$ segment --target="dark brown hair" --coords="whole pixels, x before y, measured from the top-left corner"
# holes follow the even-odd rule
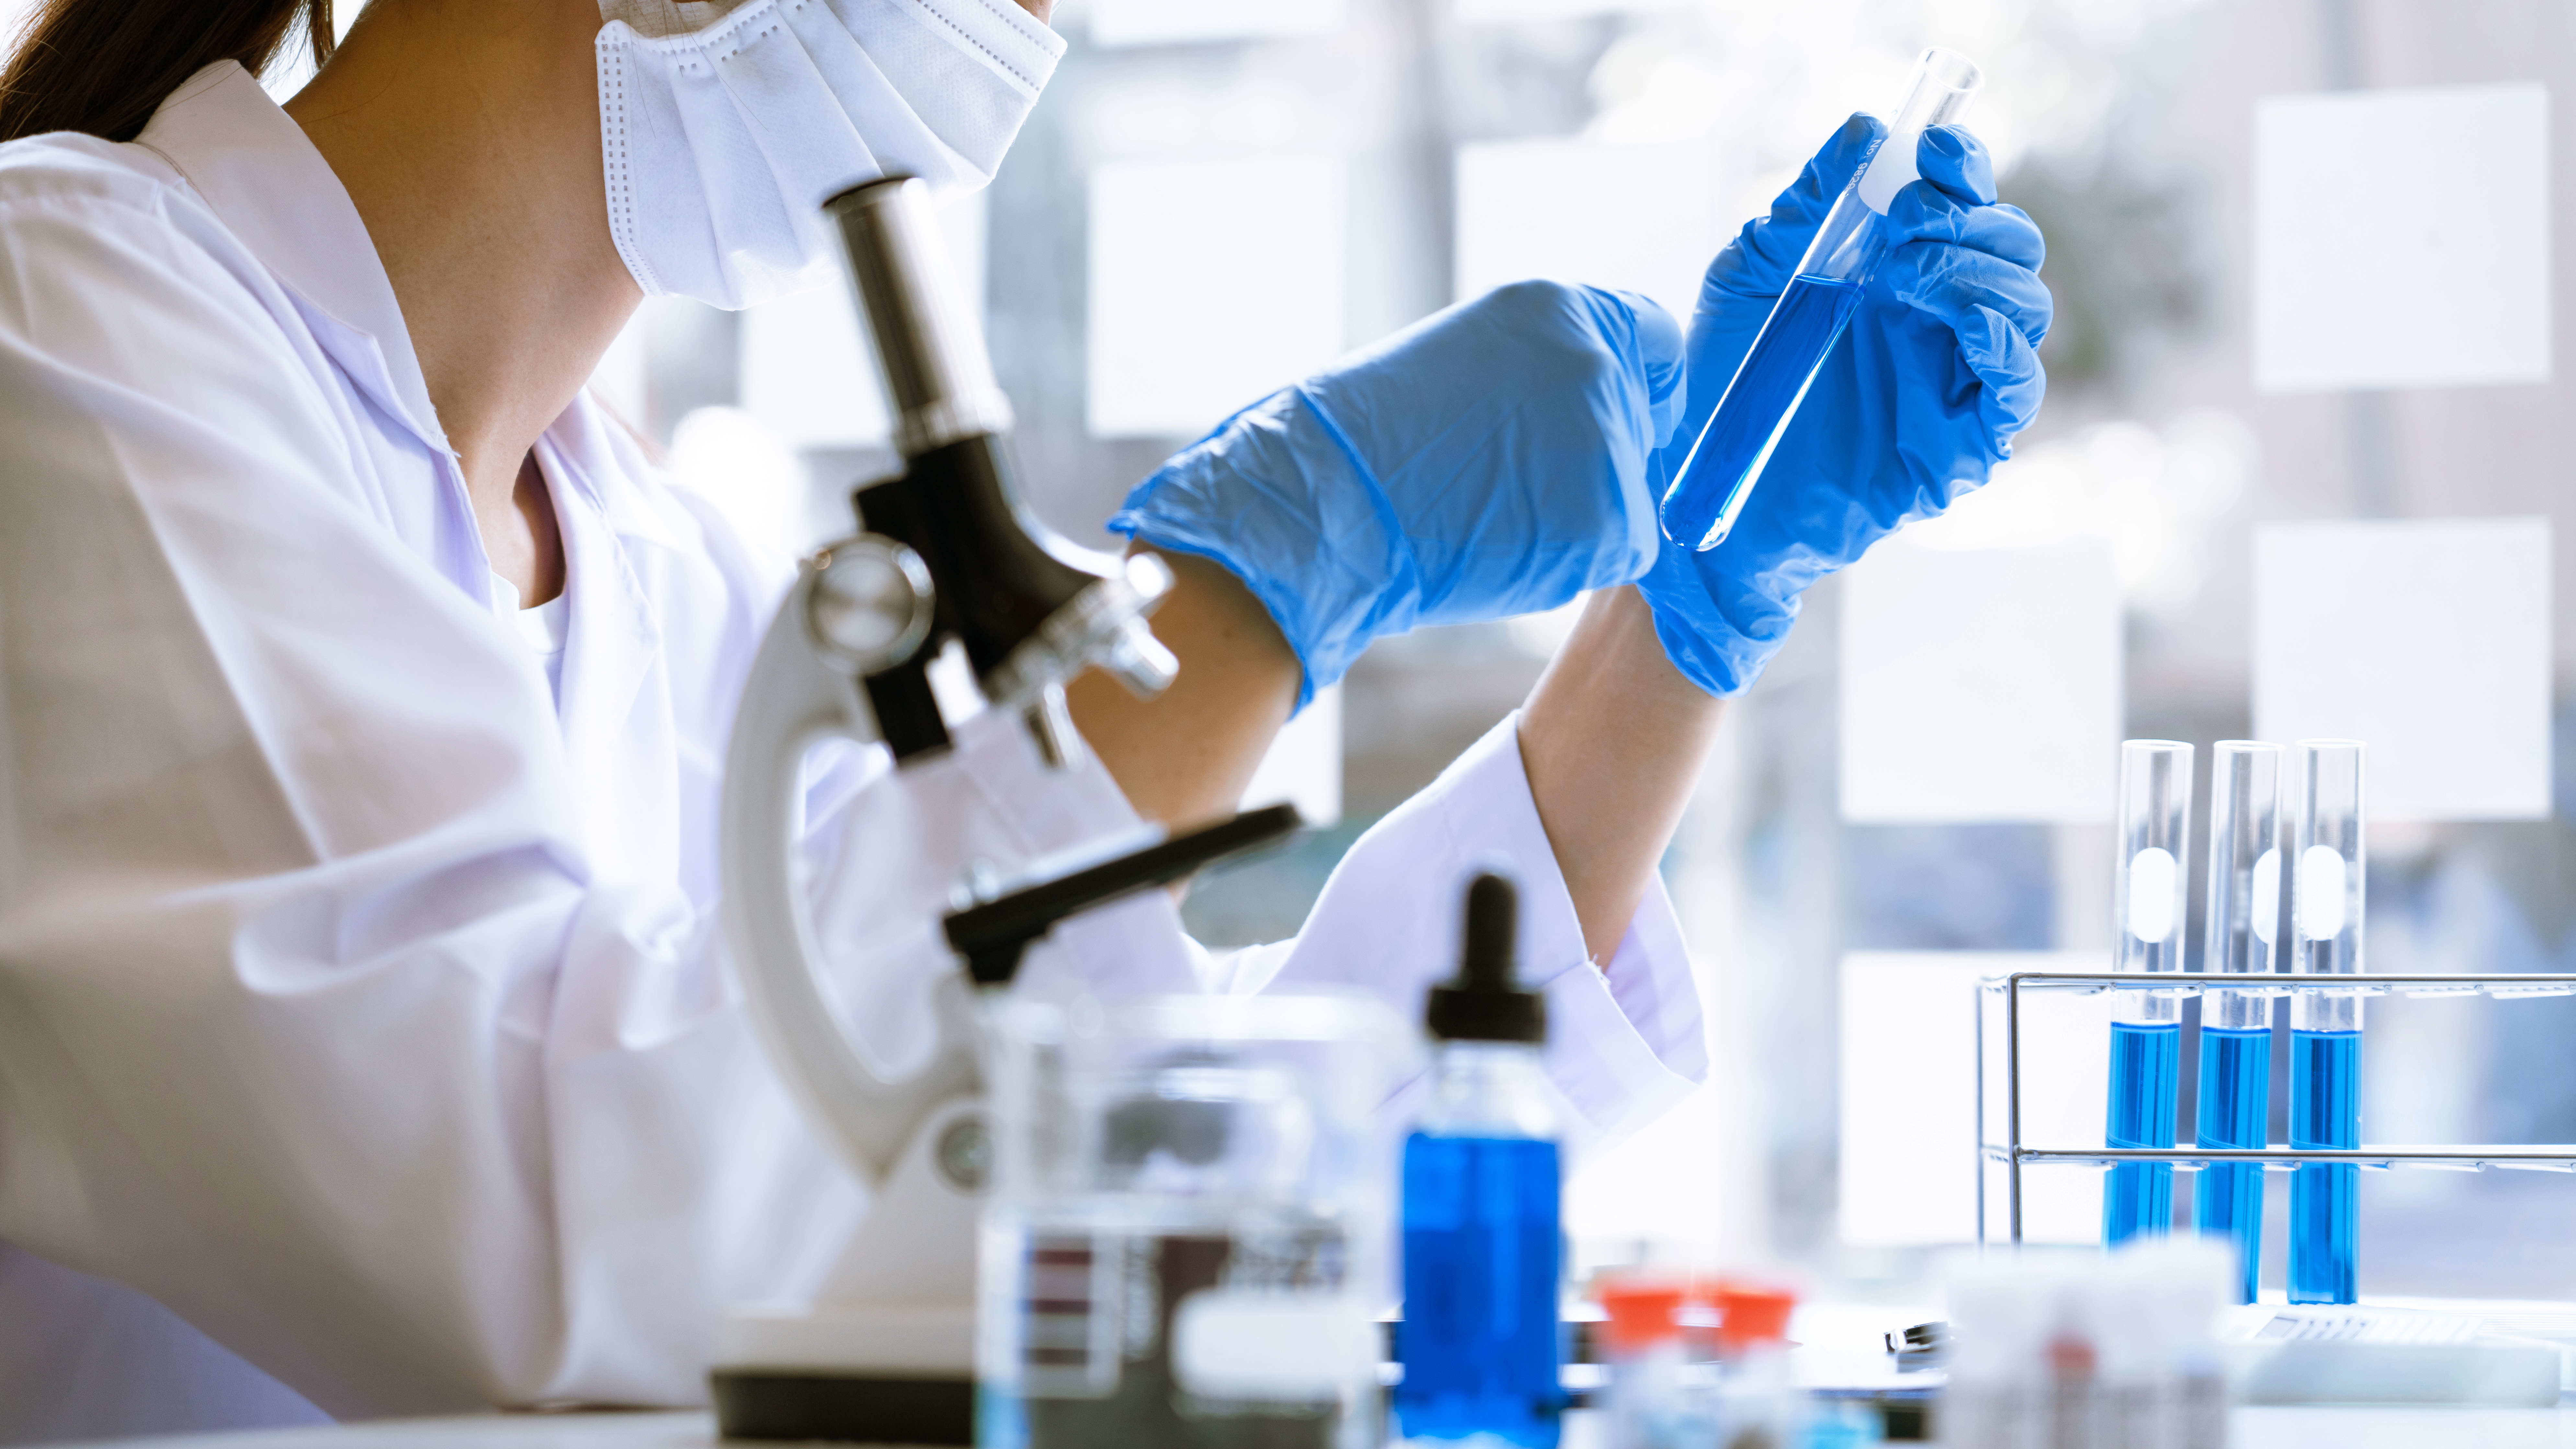
[[[316,66],[328,60],[335,38],[331,0],[44,0],[23,32],[23,40],[0,74],[0,142],[53,131],[78,131],[121,142],[134,139],[163,100],[194,72],[229,57],[258,74],[279,56],[299,31],[308,36]]]

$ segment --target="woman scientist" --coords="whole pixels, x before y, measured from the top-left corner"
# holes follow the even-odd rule
[[[743,307],[820,275],[819,199],[887,171],[963,188],[988,179],[1063,48],[1042,20],[1001,0],[376,0],[311,85],[281,110],[253,80],[300,26],[327,51],[330,0],[45,0],[0,84],[0,1230],[0,1438],[55,1438],[547,1401],[693,1401],[721,1307],[808,1289],[865,1208],[761,1059],[721,953],[711,838],[728,719],[779,584],[701,498],[658,478],[580,389],[642,295]],[[1425,322],[1238,416],[1138,487],[1114,525],[1180,570],[1156,629],[1183,660],[1179,685],[1152,705],[1085,685],[1074,704],[1100,773],[1144,816],[1185,821],[1229,807],[1278,723],[1376,637],[1426,622],[1500,616],[1600,590],[1528,705],[1353,850],[1298,940],[1206,966],[1210,983],[1356,979],[1410,1008],[1443,959],[1460,874],[1498,852],[1523,876],[1525,956],[1562,1024],[1551,1070],[1579,1122],[1612,1136],[1680,1096],[1701,1073],[1699,1023],[1677,930],[1652,873],[1724,696],[1750,684],[1813,580],[1983,477],[2039,403],[2040,243],[1962,132],[1927,135],[1892,260],[1732,539],[1707,555],[1658,548],[1650,504],[1663,442],[1707,412],[1831,198],[1879,132],[1857,117],[1712,267],[1686,342],[1651,306],[1585,288],[1521,285]],[[948,849],[946,821],[888,827],[882,760],[849,760],[806,801],[817,909],[866,902],[880,873]],[[988,815],[1038,841],[999,731],[952,763]]]

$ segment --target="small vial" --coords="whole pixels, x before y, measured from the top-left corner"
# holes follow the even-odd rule
[[[2296,802],[2289,860],[2293,900],[2291,946],[2293,973],[2310,976],[2358,975],[2363,969],[2364,884],[2363,745],[2353,741],[2307,740],[2294,746],[2292,786]],[[2292,1148],[2358,1148],[2362,1002],[2358,996],[2304,990],[2293,993],[2290,1134]],[[2301,1163],[2291,1184],[2288,1296],[2291,1303],[2350,1304],[2357,1300],[2357,1164]]]
[[[1704,1449],[1717,1438],[1711,1387],[1688,1360],[1680,1314],[1688,1295],[1684,1283],[1670,1278],[1630,1276],[1611,1279],[1599,1287],[1598,1298],[1607,1316],[1601,1327],[1610,1374],[1606,1399],[1610,1449]]]
[[[1428,1101],[1405,1147],[1402,1171],[1403,1377],[1395,1392],[1395,1414],[1407,1439],[1458,1440],[1486,1436],[1527,1449],[1550,1449],[1558,1443],[1564,1398],[1560,1380],[1561,1173],[1555,1116],[1541,1058],[1545,1032],[1544,998],[1513,985],[1517,893],[1502,876],[1485,874],[1470,883],[1460,975],[1431,992],[1425,1022],[1436,1046]]]
[[[2279,795],[2281,748],[2267,743],[2222,740],[2213,750],[2205,967],[2206,972],[2263,975],[2272,972],[2282,904]],[[2259,1149],[2267,1145],[2271,1056],[2271,999],[2265,994],[2213,989],[2202,996],[2196,1140],[2200,1147]],[[2238,1253],[2237,1303],[2255,1302],[2263,1219],[2264,1169],[2258,1162],[2206,1166],[2195,1186],[2195,1226],[2202,1235],[2231,1239]]]
[[[2193,746],[2176,741],[2134,740],[2123,743],[2114,895],[2116,972],[2169,973],[2182,969],[2187,895],[2187,828],[2192,786]],[[2113,993],[2106,1147],[2169,1148],[2175,1146],[2181,1002],[2171,994],[2124,990]],[[2172,1166],[2156,1163],[2123,1163],[2110,1169],[2104,1192],[2104,1242],[2114,1246],[2139,1234],[2167,1234],[2171,1227]]]
[[[1719,1318],[1715,1394],[1716,1445],[1736,1449],[1740,1446],[1788,1446],[1802,1443],[1810,1426],[1801,1423],[1805,1398],[1791,1377],[1786,1334],[1796,1303],[1796,1294],[1783,1286],[1746,1280],[1720,1279],[1712,1293]]]

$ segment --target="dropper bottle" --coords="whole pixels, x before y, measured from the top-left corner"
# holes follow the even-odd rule
[[[1550,1449],[1558,1443],[1562,1408],[1560,1303],[1561,1259],[1559,1126],[1541,1056],[1545,1035],[1544,998],[1515,985],[1516,890],[1503,876],[1482,873],[1467,888],[1463,953],[1457,978],[1431,990],[1425,1020],[1435,1048],[1427,1102],[1406,1144],[1402,1171],[1403,1377],[1394,1394],[1397,1419],[1406,1438],[1455,1441],[1487,1435],[1529,1449]]]

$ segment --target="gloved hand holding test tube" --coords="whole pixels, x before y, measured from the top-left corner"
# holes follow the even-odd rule
[[[1925,129],[1959,121],[1984,81],[1980,69],[1958,52],[1935,48],[1920,57],[1883,140],[1840,193],[1663,497],[1660,514],[1667,538],[1692,550],[1713,549],[1729,534],[1822,363],[1845,329],[1866,286],[1890,247],[1882,220],[1899,189],[1917,178],[1916,148]]]
[[[2304,976],[2357,974],[2363,970],[2364,878],[2363,745],[2347,740],[2304,740],[2294,746],[2295,825],[2289,858],[2294,864],[2293,971]],[[2358,995],[2302,990],[2292,994],[2291,1147],[2358,1149],[2362,1003]],[[2301,1163],[2292,1177],[2287,1292],[2291,1303],[2348,1304],[2357,1301],[2357,1209],[2359,1167],[2349,1163]]]
[[[1901,126],[1857,113],[1841,124],[1765,214],[1746,224],[1707,267],[1685,338],[1686,388],[1678,427],[1650,462],[1653,497],[1671,497],[1695,452],[1706,469],[1716,454],[1697,448],[1811,255],[1857,257],[1822,240],[1863,221],[1876,273],[1856,290],[1838,342],[1823,338],[1796,369],[1794,417],[1764,435],[1763,488],[1709,501],[1696,531],[1667,508],[1649,525],[1666,536],[1639,588],[1654,611],[1657,633],[1676,669],[1703,691],[1722,698],[1749,689],[1785,642],[1811,585],[1851,563],[1907,522],[1937,515],[1987,480],[2040,409],[2046,382],[2039,356],[2054,306],[2040,275],[2046,243],[2030,217],[1998,199],[1991,158],[1975,136],[1959,125]],[[1883,217],[1855,196],[1866,178],[1895,189]],[[1716,515],[1736,508],[1722,544],[1710,539]]]
[[[2205,972],[2263,975],[2271,973],[2282,902],[2279,799],[2281,748],[2268,742],[2220,741],[2213,751]],[[2264,992],[2211,989],[2204,994],[2200,1027],[2196,1145],[2207,1148],[2260,1149],[2267,1146],[2271,1052],[2271,996]],[[2263,1216],[2264,1168],[2258,1163],[2219,1163],[2202,1169],[2194,1193],[2195,1226],[2202,1235],[2233,1239],[2239,1254],[2238,1303],[2256,1301]]]
[[[2130,740],[2122,748],[2114,901],[2116,973],[2167,973],[2182,970],[2188,882],[2185,870],[2194,746],[2169,740]],[[2113,993],[2106,1147],[2169,1148],[2175,1146],[2181,999],[2171,991],[2123,990]],[[2173,1167],[2167,1162],[2117,1164],[2108,1172],[2103,1201],[2105,1245],[2115,1245],[2141,1234],[2162,1235],[2171,1231]]]

